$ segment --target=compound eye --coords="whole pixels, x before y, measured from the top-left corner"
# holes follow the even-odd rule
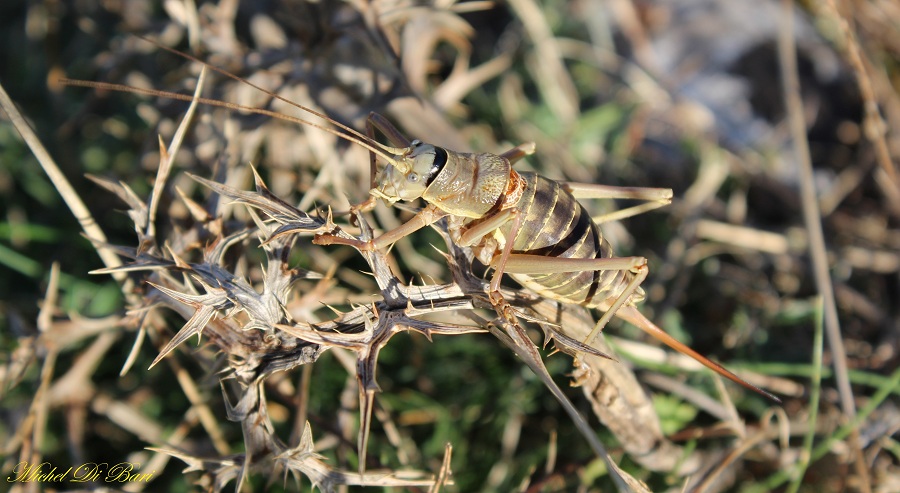
[[[419,176],[416,172],[412,172],[407,175],[407,180],[411,183],[417,183],[419,180]]]

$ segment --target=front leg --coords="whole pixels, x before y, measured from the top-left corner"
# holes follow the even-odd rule
[[[429,204],[411,219],[398,227],[384,233],[380,236],[371,240],[365,241],[354,238],[343,238],[330,233],[316,235],[313,240],[313,244],[324,245],[342,244],[352,246],[361,251],[371,251],[383,249],[391,245],[400,239],[426,226],[433,224],[448,214],[433,205]]]

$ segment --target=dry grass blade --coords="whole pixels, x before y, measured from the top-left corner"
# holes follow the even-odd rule
[[[156,232],[156,216],[160,198],[164,190],[173,165],[173,159],[178,153],[194,113],[198,105],[197,99],[202,92],[208,71],[204,66],[198,78],[194,97],[172,140],[167,149],[160,135],[159,141],[160,151],[160,161],[152,194],[149,203],[146,236],[155,238]]]
[[[857,39],[847,20],[841,15],[834,0],[828,0],[823,3],[829,12],[830,16],[838,22],[845,40],[848,58],[854,69],[862,97],[865,103],[863,107],[865,112],[864,135],[874,144],[879,164],[888,177],[895,188],[900,189],[900,181],[886,141],[886,136],[888,129],[879,111],[879,106],[870,76],[868,67],[872,65],[865,61]]]
[[[713,454],[697,453],[686,455],[682,449],[665,438],[660,427],[659,419],[653,409],[652,403],[635,376],[621,363],[589,355],[585,362],[592,370],[581,387],[598,418],[617,438],[622,447],[644,467],[651,470],[675,471],[680,475],[693,474],[707,466]],[[536,313],[550,320],[558,320],[572,336],[578,339],[585,337],[591,330],[594,323],[586,312],[579,310],[561,310],[552,303],[542,302],[532,306]],[[596,343],[601,351],[614,353],[602,337]]]
[[[452,445],[448,443],[445,447],[445,451],[444,456],[438,476],[434,484],[429,491],[429,493],[440,493],[441,488],[446,485],[451,484],[450,477],[450,469],[452,454]]]
[[[329,217],[325,220],[315,218],[285,202],[270,192],[254,168],[253,169],[257,191],[255,193],[238,190],[204,178],[192,175],[188,175],[223,196],[227,197],[238,203],[242,203],[259,209],[282,226],[273,232],[272,240],[280,235],[302,233],[314,233],[333,230],[334,226]]]
[[[841,398],[841,406],[848,419],[853,420],[857,414],[853,394],[848,375],[847,355],[844,346],[833,287],[829,270],[824,236],[815,188],[812,165],[806,135],[800,91],[794,39],[790,33],[793,16],[793,1],[783,0],[784,11],[779,46],[779,59],[782,71],[784,90],[794,148],[800,168],[799,172],[804,221],[810,238],[810,250],[817,289],[823,301],[825,329],[834,360],[835,373]],[[851,445],[855,450],[856,472],[861,482],[861,489],[866,492],[871,490],[869,475],[858,437],[858,432],[851,433]]]
[[[103,231],[95,221],[86,206],[33,131],[15,105],[15,104],[0,83],[0,105],[6,113],[53,183],[55,188],[64,199],[72,213],[79,222],[85,234],[90,238],[100,242],[106,242],[106,237]],[[116,267],[120,265],[119,259],[109,252],[97,251],[101,258],[108,267]],[[125,277],[117,274],[117,280],[125,283]]]
[[[435,481],[429,478],[415,479],[401,477],[396,473],[376,471],[369,471],[367,475],[359,474],[360,475],[338,471],[327,465],[324,457],[316,453],[312,437],[312,430],[308,422],[297,447],[283,452],[279,458],[284,464],[287,469],[300,471],[311,480],[313,486],[325,492],[335,492],[340,485],[349,485],[395,487],[408,487],[417,486],[435,488]]]
[[[153,473],[148,482],[120,486],[131,491],[170,490],[362,491],[362,486],[417,491],[669,491],[776,491],[896,490],[900,483],[897,345],[900,193],[891,154],[899,150],[900,102],[896,92],[900,8],[891,1],[792,3],[790,29],[781,2],[671,1],[519,0],[510,2],[375,0],[368,2],[166,2],[162,10],[110,2],[68,3],[64,17],[44,8],[12,9],[6,56],[0,78],[47,148],[43,150],[6,96],[0,122],[0,264],[7,282],[0,287],[0,354],[2,469],[10,475],[21,460],[42,461],[62,469],[88,462],[130,461]],[[615,316],[594,345],[582,342],[601,315],[540,297],[507,279],[491,288],[491,268],[473,260],[477,250],[446,238],[459,225],[441,220],[375,252],[318,244],[314,237],[328,234],[357,245],[407,224],[423,203],[350,209],[401,160],[414,139],[462,152],[524,152],[516,171],[535,172],[572,190],[673,190],[671,207],[647,215],[657,202],[633,206],[624,195],[582,203],[618,256],[644,257],[650,267],[640,312],[671,335],[785,400],[782,410],[709,374],[693,360],[670,353]],[[813,357],[816,291],[826,296],[831,350]],[[798,173],[791,150],[806,139],[820,210],[811,209],[809,169]],[[781,88],[779,51],[793,41],[799,79]],[[494,319],[498,291],[520,324]],[[364,132],[371,111],[383,116],[387,133]],[[577,389],[564,389],[572,354],[578,354]],[[78,223],[58,213],[61,194],[76,214]],[[41,488],[41,484],[12,484],[13,492]],[[372,180],[368,150],[379,155]],[[602,424],[587,420],[580,399]]]
[[[568,124],[576,120],[578,115],[577,98],[577,91],[568,71],[564,67],[562,57],[556,45],[556,41],[549,26],[537,3],[532,0],[514,0],[509,3],[523,23],[536,50],[534,57],[531,61],[531,70],[547,100],[560,120]]]
[[[542,358],[535,345],[520,328],[498,318],[491,323],[503,327],[506,332],[493,331],[494,335],[515,352],[538,377],[564,408],[582,435],[586,439],[597,456],[603,460],[608,468],[620,492],[650,492],[646,485],[619,468],[604,446],[596,437],[592,428],[564,393],[554,381],[544,365]]]

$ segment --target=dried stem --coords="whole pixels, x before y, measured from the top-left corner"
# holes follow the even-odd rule
[[[792,0],[782,0],[783,13],[779,38],[779,56],[785,100],[795,154],[799,169],[803,217],[810,240],[810,249],[816,286],[823,301],[825,329],[833,357],[836,378],[841,400],[841,407],[849,421],[856,417],[856,408],[848,374],[847,356],[844,346],[831,277],[815,187],[813,172],[806,132],[793,33],[793,18],[794,4]],[[856,471],[862,482],[861,489],[867,492],[871,490],[865,458],[861,449],[858,432],[851,433],[851,445],[855,453]]]
[[[1,84],[0,85],[0,105],[10,118],[14,126],[39,162],[56,189],[80,224],[86,236],[93,241],[100,243],[106,243],[106,236],[101,228],[97,224],[87,207],[67,179],[17,108]],[[111,268],[121,266],[121,261],[114,253],[98,248],[98,254],[106,266]],[[126,276],[122,274],[116,274],[116,279],[121,283],[127,283]],[[130,289],[125,289],[126,293]]]

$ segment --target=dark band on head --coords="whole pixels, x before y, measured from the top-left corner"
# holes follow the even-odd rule
[[[426,178],[426,187],[431,184],[436,177],[443,169],[446,164],[448,157],[447,151],[440,147],[434,147],[435,151],[435,155],[434,160]]]

